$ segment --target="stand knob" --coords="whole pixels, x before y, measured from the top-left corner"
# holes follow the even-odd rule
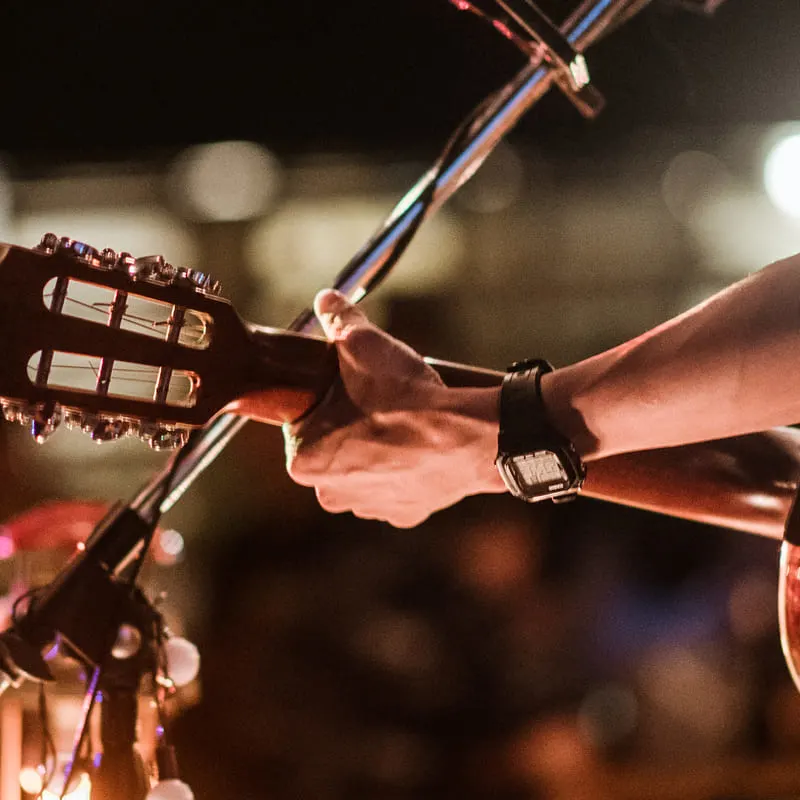
[[[162,780],[152,788],[146,796],[146,800],[194,800],[194,795],[191,789],[187,784],[180,780],[174,779]]]
[[[197,647],[192,643],[181,637],[171,637],[165,642],[164,646],[169,676],[175,685],[179,687],[187,685],[197,676],[200,666],[200,656]]]

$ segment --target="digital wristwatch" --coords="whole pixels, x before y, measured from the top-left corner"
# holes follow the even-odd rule
[[[502,384],[500,403],[500,425],[496,466],[509,491],[515,496],[528,502],[550,499],[559,502],[573,498],[580,489],[586,474],[585,468],[572,442],[553,427],[548,419],[541,393],[541,376],[554,370],[550,363],[540,358],[514,363],[509,369]]]

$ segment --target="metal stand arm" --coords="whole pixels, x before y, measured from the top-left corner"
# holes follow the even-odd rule
[[[484,111],[471,127],[460,153],[452,155],[444,169],[431,168],[398,204],[385,222],[338,276],[333,286],[354,302],[360,301],[385,277],[394,260],[393,256],[406,234],[420,224],[423,216],[435,210],[471,177],[485,159],[519,120],[562,76],[562,71],[544,64],[547,49],[542,50],[510,81],[490,98]],[[131,505],[146,518],[168,511],[202,472],[246,423],[247,419],[224,413],[200,431],[192,435],[180,454],[180,462],[177,456],[140,491]],[[560,29],[574,51],[583,51],[612,25],[624,20],[644,5],[643,0],[585,0]],[[319,333],[319,327],[310,309],[305,309],[294,321],[288,329],[308,333]]]

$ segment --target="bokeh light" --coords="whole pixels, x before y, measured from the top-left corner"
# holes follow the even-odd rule
[[[15,554],[16,548],[13,537],[6,531],[8,530],[0,527],[0,561],[10,559]]]
[[[11,227],[11,220],[13,205],[13,187],[10,177],[0,162],[0,241],[6,241],[10,239]]]
[[[261,145],[246,141],[226,141],[194,147],[183,152],[175,162],[171,173],[172,188],[183,210],[191,217],[206,221],[227,222],[251,219],[262,214],[276,195],[280,185],[280,165],[276,157]]]
[[[193,792],[187,784],[177,779],[169,779],[171,780],[162,781],[155,785],[147,794],[146,800],[193,800],[194,796]]]
[[[20,772],[19,777],[19,783],[22,790],[28,794],[37,795],[42,791],[43,785],[42,773],[40,769],[28,766],[23,768]]]
[[[697,150],[689,150],[680,153],[672,159],[664,172],[661,182],[662,199],[674,218],[682,222],[688,221],[694,213],[710,202],[714,202],[717,196],[726,189],[732,179],[726,167],[718,157],[710,153]]]
[[[177,530],[171,529],[167,529],[159,532],[154,541],[152,551],[155,561],[161,566],[171,566],[179,562],[183,559],[185,552],[185,541],[183,536]]]
[[[784,213],[793,218],[800,219],[800,134],[794,134],[781,139],[770,150],[765,160],[764,167],[764,183],[767,194],[774,205]]]
[[[476,173],[459,191],[455,196],[460,206],[471,211],[482,213],[498,213],[512,206],[523,194],[526,175],[526,165],[517,150],[507,143],[501,143],[491,154]]]
[[[57,785],[59,781],[55,781],[46,789],[41,794],[41,800],[90,800],[91,794],[91,781],[88,774],[83,772],[75,783],[71,781],[71,788],[67,793],[62,795],[61,787]]]
[[[132,207],[94,209],[77,208],[30,213],[19,217],[15,226],[14,241],[25,246],[32,246],[38,243],[44,233],[49,231],[86,242],[99,249],[110,247],[119,251],[127,251],[136,256],[162,254],[173,264],[191,266],[197,260],[197,251],[194,239],[188,230],[176,218],[164,211],[156,208]]]
[[[164,643],[164,651],[167,661],[169,676],[177,687],[188,685],[197,675],[200,668],[200,655],[196,646],[185,638],[172,636]]]
[[[315,291],[329,285],[334,277],[385,219],[396,198],[370,199],[350,196],[325,199],[305,199],[288,202],[269,218],[255,228],[246,246],[246,253],[256,273],[265,279],[270,293],[284,299],[306,303]],[[464,251],[463,232],[456,216],[444,209],[423,224],[416,238],[391,277],[393,291],[420,295],[451,282]]]

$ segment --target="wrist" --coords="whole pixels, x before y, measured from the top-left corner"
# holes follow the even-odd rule
[[[541,377],[541,391],[542,401],[552,424],[560,433],[572,442],[578,454],[583,461],[590,461],[598,457],[599,442],[587,426],[584,416],[574,405],[574,387],[568,380],[568,369],[558,369]]]
[[[465,472],[465,486],[470,488],[464,494],[491,493],[500,493],[508,491],[495,466],[499,425],[500,385],[488,387],[451,388],[444,387],[433,405],[436,412],[445,412],[448,416],[450,429],[456,432],[456,442],[454,446]]]
[[[528,502],[536,502],[547,499],[559,502],[573,498],[582,486],[585,475],[585,466],[573,443],[555,424],[544,402],[542,391],[542,379],[553,372],[552,364],[542,359],[529,359],[512,365],[504,378],[500,394],[499,431],[496,467],[503,481],[513,495]]]

